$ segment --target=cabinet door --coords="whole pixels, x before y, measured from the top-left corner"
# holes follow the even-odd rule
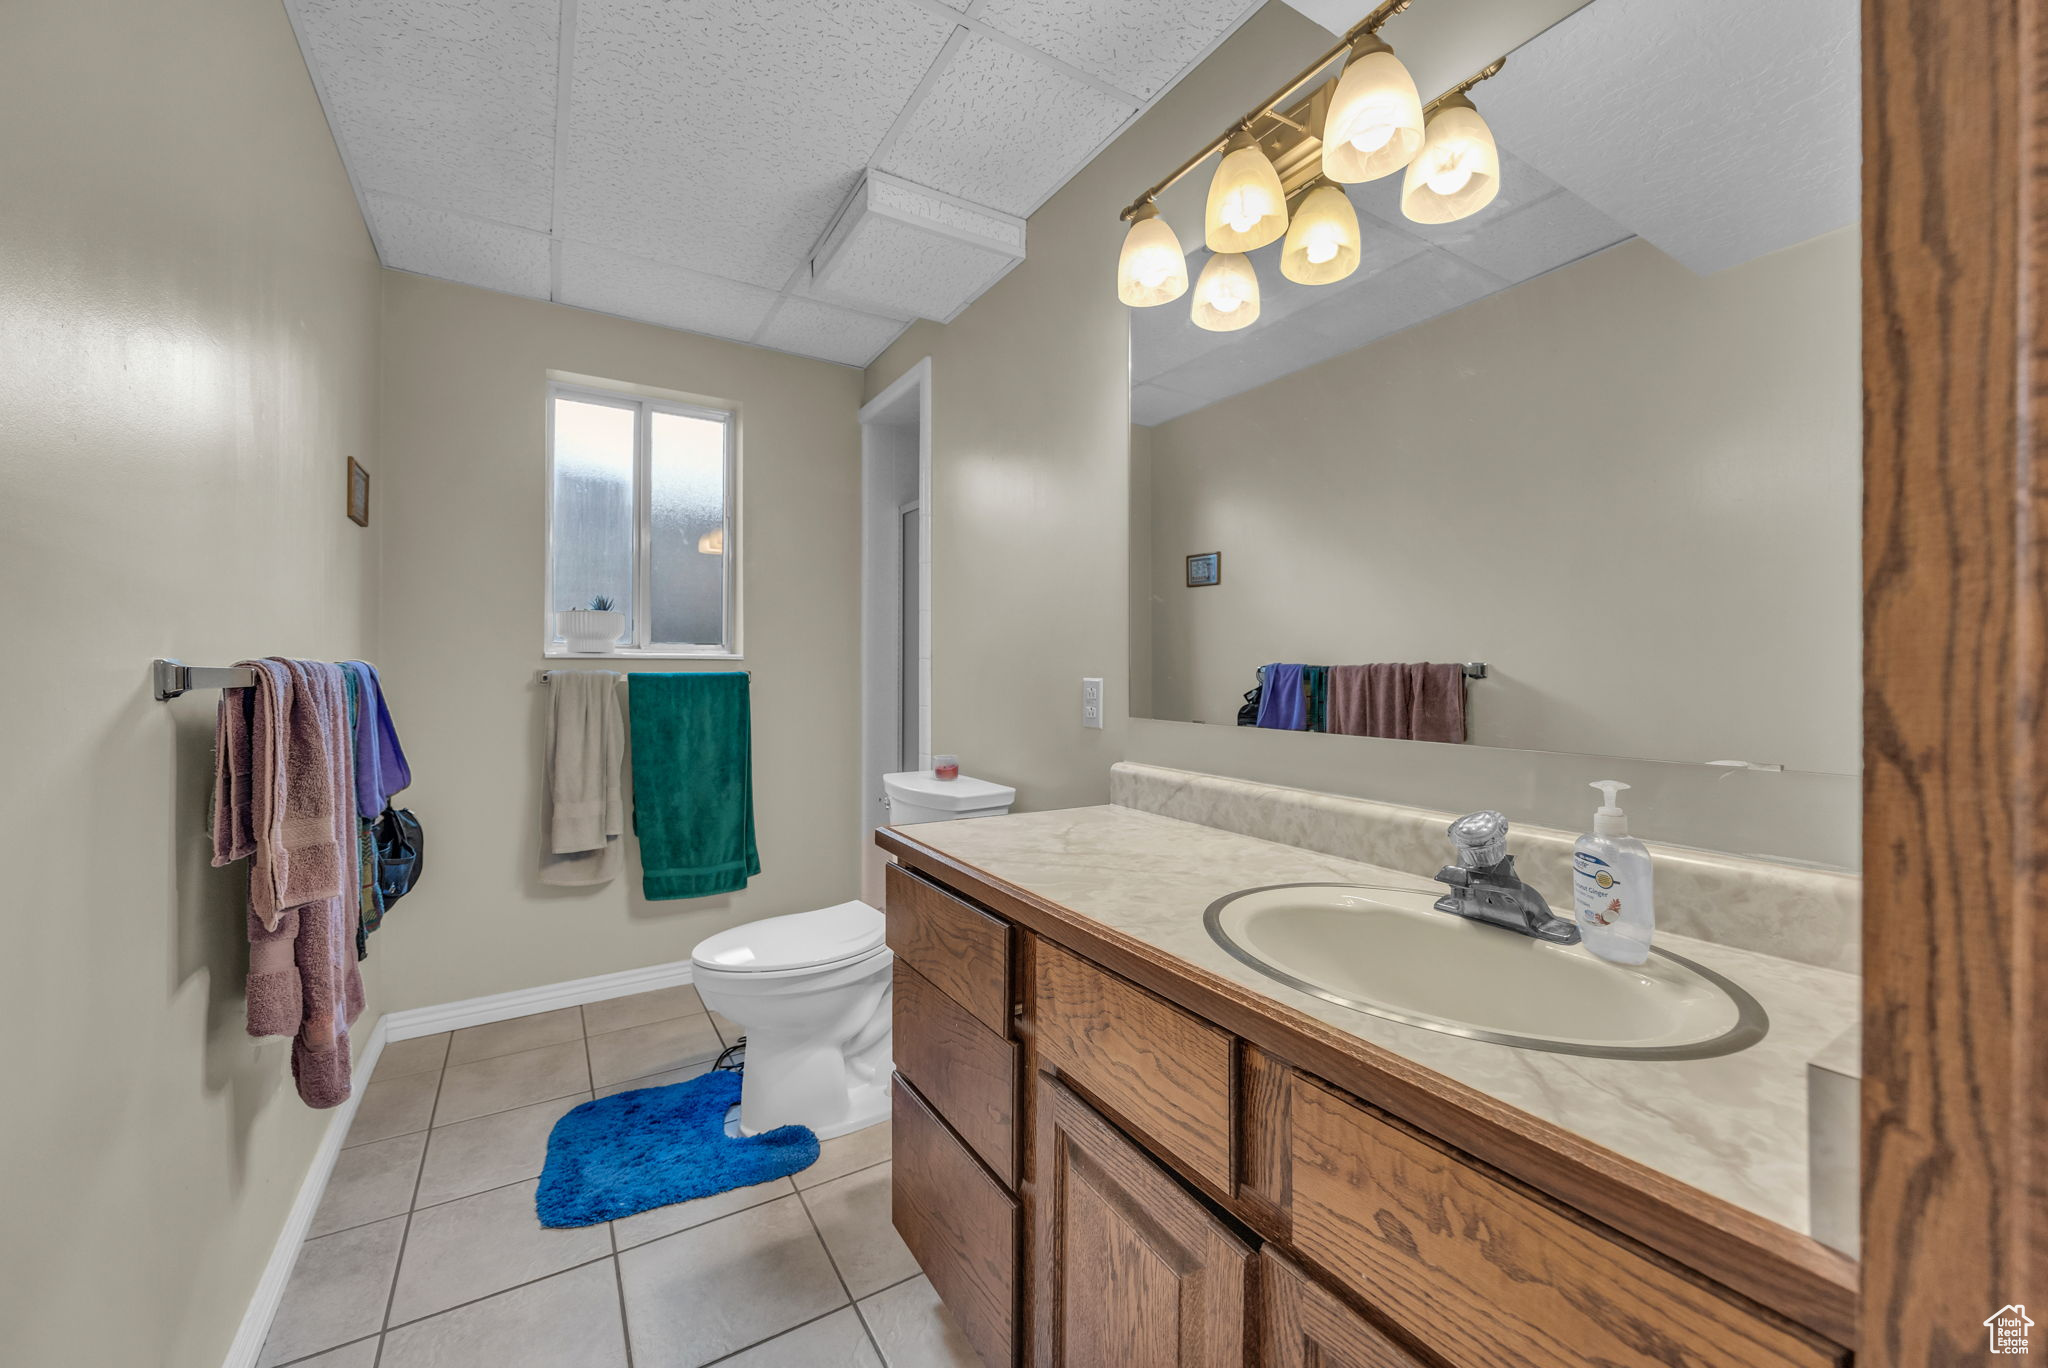
[[[1420,1362],[1268,1246],[1261,1253],[1264,1314],[1262,1318],[1265,1352],[1262,1368],[1424,1368]]]
[[[1035,1356],[1038,1368],[1240,1368],[1247,1362],[1247,1308],[1255,1261],[1252,1251],[1161,1167],[1062,1085],[1042,1074],[1037,1080],[1038,1138],[1035,1195]]]

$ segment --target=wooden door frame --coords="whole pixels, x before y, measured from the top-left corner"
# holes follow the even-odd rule
[[[2048,736],[2041,725],[2048,588],[2041,555],[2048,505],[2037,410],[2044,394],[2042,267],[2048,266],[2047,0],[1863,0],[1865,498],[1863,1271],[1859,1365],[1898,1368],[2025,1362],[1988,1353],[1982,1318],[2014,1301],[2035,1308],[2034,1356],[2048,1355],[2048,1010],[2048,924],[2041,911],[2048,880]]]

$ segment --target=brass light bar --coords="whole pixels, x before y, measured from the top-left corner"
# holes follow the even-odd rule
[[[1312,179],[1313,175],[1290,176],[1287,159],[1302,162],[1304,148],[1311,143],[1320,149],[1321,118],[1327,106],[1330,81],[1315,90],[1308,99],[1282,113],[1278,107],[1339,54],[1347,51],[1356,37],[1372,31],[1406,7],[1412,0],[1387,0],[1347,35],[1345,41],[1305,70],[1258,109],[1249,114],[1125,208],[1118,217],[1125,221],[1219,150],[1240,130],[1250,130],[1257,120],[1270,116],[1285,127],[1300,131],[1290,147],[1269,153],[1279,170],[1290,198]],[[1436,96],[1424,106],[1425,116],[1432,114],[1447,100],[1463,94],[1502,71],[1508,58],[1504,55]]]

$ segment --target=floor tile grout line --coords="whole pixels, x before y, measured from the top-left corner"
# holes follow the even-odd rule
[[[794,1333],[851,1308],[850,1302],[848,1306],[836,1306],[824,1312],[774,1333],[766,1337],[735,1349],[729,1353],[702,1364],[698,1368],[716,1368],[717,1364],[724,1363],[783,1337]]]
[[[290,1360],[275,1367],[277,1368],[298,1368],[324,1355],[361,1344],[372,1339],[381,1339],[381,1332],[375,1332],[369,1335],[360,1336],[329,1348],[315,1351],[308,1355]]]
[[[530,1287],[536,1284],[613,1259],[613,1255],[605,1253],[575,1263],[416,1317],[386,1326],[383,1332],[387,1337],[394,1331],[414,1326],[514,1291]]]
[[[804,1198],[804,1189],[797,1189],[797,1198],[811,1225],[821,1247],[827,1255],[828,1261],[847,1298],[846,1305],[855,1309],[856,1320],[878,1358],[882,1357],[880,1347],[865,1321],[858,1313],[858,1301],[854,1296],[829,1242],[825,1238],[815,1215]]]
[[[613,1233],[614,1252],[611,1260],[619,1309],[621,1334],[626,1358],[626,1368],[634,1368],[631,1326],[625,1291],[623,1285],[623,1265],[618,1255],[616,1231],[614,1226]]]

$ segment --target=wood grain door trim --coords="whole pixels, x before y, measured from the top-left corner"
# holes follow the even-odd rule
[[[1408,1352],[1401,1344],[1360,1315],[1329,1290],[1267,1245],[1262,1248],[1260,1263],[1262,1368],[1429,1368],[1424,1360]]]
[[[2048,4],[2041,0],[1863,0],[1865,512],[1864,521],[1864,1046],[1862,1166],[1863,1318],[1861,1362],[1871,1368],[1990,1362],[1982,1319],[2008,1303],[2048,1304],[2048,748],[2043,706],[2048,684],[2048,482],[2041,421],[2048,374]]]

